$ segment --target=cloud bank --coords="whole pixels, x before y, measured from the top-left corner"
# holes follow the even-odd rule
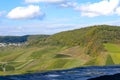
[[[44,16],[44,14],[41,10],[39,6],[31,5],[30,5],[26,7],[17,7],[11,10],[7,15],[8,18],[13,19],[42,19]]]
[[[65,0],[25,0],[26,3],[37,3],[41,2],[50,3],[61,3],[67,1]]]
[[[117,13],[120,17],[120,8],[119,6],[116,10],[116,15]]]
[[[67,8],[72,7],[73,8],[77,6],[77,2],[66,2],[59,5],[62,7]]]
[[[119,12],[119,8],[116,10],[116,9],[118,6],[120,1],[118,0],[103,0],[100,2],[96,3],[92,3],[84,4],[79,7],[76,7],[76,10],[80,11],[82,16],[94,17],[97,16],[103,15],[107,16],[110,15],[115,14],[115,11],[117,11],[118,15],[120,11]]]

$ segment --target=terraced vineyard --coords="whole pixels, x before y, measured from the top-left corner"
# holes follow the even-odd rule
[[[67,31],[59,33],[49,36],[30,36],[27,41],[27,45],[18,47],[10,46],[12,47],[6,47],[0,48],[0,74],[3,75],[19,74],[31,73],[36,72],[41,72],[45,71],[54,70],[68,69],[77,67],[90,66],[96,66],[111,65],[120,64],[120,32],[119,34],[120,29],[119,27],[104,25],[100,25],[102,26],[93,26],[85,28],[69,31]]]
[[[83,60],[85,59],[78,59],[81,57],[79,57],[74,56],[73,58],[72,54],[68,54],[66,50],[69,50],[69,48],[65,47],[47,46],[49,47],[43,47],[41,48],[35,47],[23,49],[24,48],[19,49],[21,48],[15,48],[14,51],[10,49],[9,52],[5,50],[6,51],[2,51],[0,59],[1,62],[0,73],[4,75],[4,74],[8,74],[12,71],[15,74],[30,72],[38,71],[42,71],[56,69],[62,69],[76,67],[81,65],[86,62]],[[3,64],[5,68],[5,70],[3,73],[3,66],[2,68]],[[67,53],[64,53],[64,49],[65,51]]]

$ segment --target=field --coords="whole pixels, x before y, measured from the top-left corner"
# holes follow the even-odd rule
[[[16,48],[9,48],[6,50],[1,50],[0,59],[0,64],[1,62],[0,69],[0,73],[1,75],[5,75],[10,74],[11,70],[13,74],[28,73],[36,71],[35,72],[50,70],[61,69],[65,69],[69,68],[78,67],[82,65],[88,60],[89,56],[82,54],[84,53],[79,54],[82,49],[79,47],[75,47],[71,48],[58,46],[47,46],[43,47],[32,47]],[[87,59],[85,60],[84,61],[84,56]],[[74,49],[75,51],[73,51]],[[72,53],[74,52],[74,54]],[[4,69],[5,67],[5,71]]]
[[[108,59],[109,62],[107,63],[116,64],[120,64],[120,45],[118,44],[113,44],[107,43],[109,44],[105,44],[105,48],[109,54],[108,58],[109,60]],[[111,57],[111,61],[110,59]]]

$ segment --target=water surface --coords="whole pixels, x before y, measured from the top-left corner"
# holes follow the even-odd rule
[[[40,73],[27,74],[23,75],[16,75],[10,76],[0,77],[0,80],[86,80],[91,78],[98,77],[104,75],[112,75],[118,73],[120,73],[120,66],[104,66],[100,67],[96,66],[93,66],[89,67],[84,67],[69,69],[65,70],[61,70],[51,71]]]

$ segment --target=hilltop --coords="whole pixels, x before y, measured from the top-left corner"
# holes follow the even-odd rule
[[[29,43],[25,46],[21,47],[9,47],[0,49],[0,64],[1,62],[0,69],[0,73],[4,74],[2,75],[10,74],[12,70],[13,74],[19,74],[26,73],[37,72],[60,69],[65,69],[84,66],[88,66],[99,65],[97,66],[110,65],[119,64],[120,62],[120,28],[119,26],[99,25],[94,25],[96,26],[91,26],[79,29],[61,32],[50,36],[46,35],[40,36],[39,35],[35,36],[28,36],[26,42]]]
[[[106,43],[120,43],[120,27],[116,26],[102,25],[97,25],[99,26],[95,25],[97,26],[92,26],[84,28],[74,30],[62,32],[60,33],[58,33],[47,38],[42,41],[43,40],[39,41],[40,44],[38,45],[55,45],[68,46],[70,47],[75,46],[79,46],[86,47],[86,53],[88,54],[93,53],[97,53],[97,51],[105,50],[103,48],[103,44]]]

